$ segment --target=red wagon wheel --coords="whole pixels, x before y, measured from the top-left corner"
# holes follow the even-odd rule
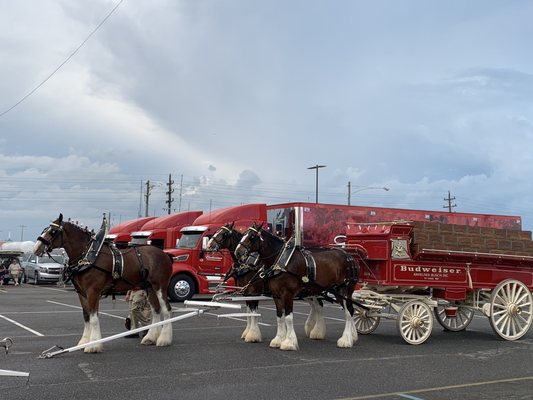
[[[519,281],[513,279],[509,279],[499,283],[492,292],[490,303],[490,314],[489,321],[494,331],[501,337],[506,340],[517,340],[527,333],[533,321],[533,297],[526,285]]]

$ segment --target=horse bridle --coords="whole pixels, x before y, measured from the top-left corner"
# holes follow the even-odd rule
[[[218,251],[222,241],[223,240],[225,239],[227,235],[231,234],[232,232],[228,227],[224,226],[222,226],[212,237],[212,239],[216,245],[216,247],[215,251]],[[221,240],[219,242],[218,238],[221,233],[223,235]]]
[[[63,223],[57,224],[52,222],[49,227],[44,229],[40,236],[36,239],[42,242],[45,246],[45,252],[48,253],[52,250],[51,246],[58,236],[61,235],[61,246],[58,247],[63,247]],[[46,234],[49,234],[51,238],[50,241],[42,236]]]
[[[257,237],[261,238],[261,230],[262,228],[257,229],[254,227],[249,227],[247,232],[244,234],[239,243],[239,245],[243,247],[246,251],[242,258],[244,258],[243,259],[249,256],[252,251],[251,250],[251,244],[245,244],[245,241],[251,242],[251,239],[255,239],[255,237]],[[250,231],[254,232],[256,234],[254,235],[250,235]]]

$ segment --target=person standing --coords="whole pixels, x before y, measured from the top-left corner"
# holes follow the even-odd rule
[[[3,286],[4,280],[5,275],[7,271],[6,266],[2,263],[0,263],[0,286]]]
[[[13,258],[9,267],[9,273],[11,276],[14,282],[15,286],[18,286],[19,284],[20,279],[22,271],[22,267],[18,258]]]
[[[148,301],[146,291],[139,288],[135,288],[128,291],[125,298],[129,303],[129,315],[126,321],[126,328],[129,330],[148,325],[151,323],[152,314],[150,305]],[[134,334],[127,336],[130,337],[137,337],[140,335]],[[143,337],[146,333],[146,331],[142,331],[140,336]]]

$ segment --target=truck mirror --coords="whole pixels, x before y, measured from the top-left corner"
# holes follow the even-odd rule
[[[202,250],[207,250],[207,245],[209,241],[210,238],[206,236],[202,237]]]

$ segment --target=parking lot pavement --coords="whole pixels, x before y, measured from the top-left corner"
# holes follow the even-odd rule
[[[24,285],[17,287],[0,288],[0,338],[9,337],[14,341],[9,353],[4,355],[0,347],[0,369],[29,373],[29,378],[0,376],[0,395],[2,399],[70,399],[74,398],[111,399],[153,398],[162,399],[370,399],[532,399],[533,365],[530,360],[533,349],[533,335],[531,331],[518,342],[505,342],[493,333],[486,318],[477,316],[466,331],[453,333],[435,327],[429,340],[421,346],[408,345],[397,335],[395,321],[384,320],[373,334],[359,337],[358,343],[352,349],[337,349],[336,342],[344,327],[341,309],[326,304],[327,332],[325,341],[315,341],[305,338],[303,327],[308,309],[307,303],[299,302],[295,305],[295,326],[299,339],[300,351],[288,352],[269,348],[268,344],[276,329],[274,307],[271,301],[261,303],[261,328],[264,339],[262,343],[246,344],[239,338],[245,325],[243,318],[218,318],[225,310],[212,311],[173,323],[173,346],[162,348],[141,345],[138,339],[118,339],[104,344],[104,352],[100,354],[85,354],[80,351],[64,354],[48,359],[40,359],[39,354],[53,346],[70,347],[76,345],[81,335],[83,322],[77,295],[70,287]],[[102,299],[100,310],[102,336],[107,337],[123,331],[128,308],[123,296],[118,296],[114,303],[110,297]],[[183,304],[173,303],[178,316]]]

